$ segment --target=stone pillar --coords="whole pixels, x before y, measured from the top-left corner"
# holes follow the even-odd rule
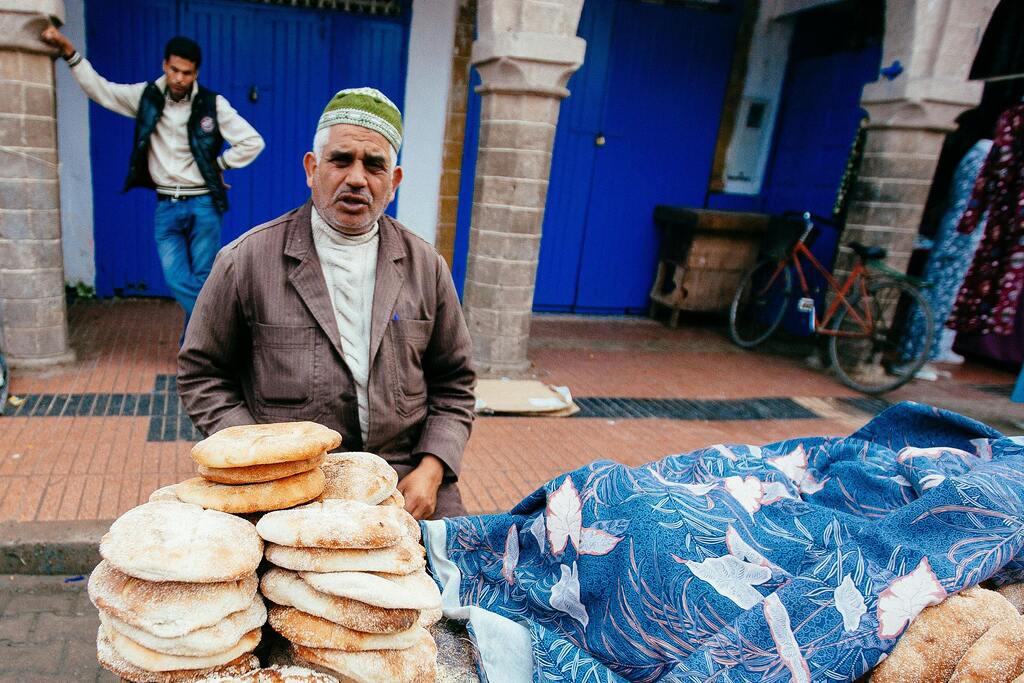
[[[68,344],[61,234],[53,54],[57,53],[39,40],[38,36],[51,20],[59,22],[63,16],[63,0],[0,0],[0,349],[11,366],[42,366],[74,360]]]
[[[938,158],[946,135],[956,128],[955,118],[981,101],[982,83],[966,81],[982,36],[998,0],[889,0],[886,4],[886,24],[883,67],[899,60],[905,71],[891,80],[881,79],[865,87],[861,102],[870,118],[860,175],[852,191],[843,243],[855,241],[888,248],[888,263],[901,271],[906,268],[920,224]],[[849,271],[854,261],[851,252],[843,246],[834,270],[842,276]]]
[[[575,36],[584,0],[479,0],[478,37],[473,46],[472,61],[481,74],[482,109],[464,302],[466,317],[473,340],[476,368],[483,375],[516,374],[529,368],[527,353],[533,297],[554,137],[561,100],[569,94],[565,84],[582,63],[586,41]]]

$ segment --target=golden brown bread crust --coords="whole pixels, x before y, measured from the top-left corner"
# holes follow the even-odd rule
[[[156,672],[201,669],[214,667],[223,665],[253,651],[260,642],[262,632],[259,627],[247,633],[236,643],[224,652],[208,656],[194,657],[171,655],[155,651],[140,644],[101,623],[101,630],[116,652],[125,660],[143,670]]]
[[[363,452],[329,453],[322,467],[327,483],[321,496],[321,500],[332,499],[356,501],[371,505],[376,505],[389,498],[396,490],[398,479],[397,472],[382,458],[374,454]]]
[[[213,468],[199,465],[196,470],[203,478],[216,483],[236,485],[268,482],[308,471],[322,464],[326,453],[310,459],[268,464],[226,468]]]
[[[234,581],[213,583],[155,582],[134,578],[119,571],[104,559],[93,571],[88,581],[88,596],[95,606],[132,625],[164,638],[173,638],[216,624],[231,614],[246,609],[256,595],[259,581],[254,573]]]
[[[1016,583],[1003,586],[997,589],[997,592],[1005,598],[1016,608],[1018,612],[1024,614],[1024,583]]]
[[[437,647],[433,639],[427,631],[423,630],[422,635],[416,645],[407,649],[358,652],[305,647],[301,645],[293,645],[295,652],[301,657],[362,683],[433,683],[436,678]]]
[[[1018,676],[1024,673],[1024,617],[1018,614],[1014,618],[1006,619],[991,628],[972,644],[958,664],[949,680],[949,683],[1008,683]]]
[[[305,472],[263,483],[231,485],[215,483],[202,477],[191,478],[178,484],[175,491],[180,499],[206,508],[234,514],[246,514],[281,510],[313,500],[323,491],[324,476],[318,467]]]
[[[309,647],[335,649],[347,651],[360,651],[394,649],[403,649],[414,646],[421,637],[422,626],[416,625],[407,630],[391,634],[373,634],[356,631],[327,620],[290,607],[272,607],[268,613],[268,621],[273,629],[293,643]]]
[[[263,516],[257,524],[257,532],[267,541],[286,546],[346,549],[377,549],[397,545],[409,532],[408,513],[393,507],[373,506],[351,501],[328,500],[311,503],[294,509],[271,512]]]
[[[350,599],[328,595],[317,591],[301,579],[297,573],[274,567],[261,578],[261,592],[269,600],[279,605],[294,607],[302,611],[328,620],[354,630],[366,633],[393,633],[407,630],[417,623],[420,616],[419,610],[407,609],[388,609],[376,607]]]
[[[311,459],[340,445],[341,437],[338,432],[313,422],[289,422],[265,424],[232,426],[222,430],[197,443],[191,450],[192,458],[196,463],[207,467],[224,468],[267,464]]]
[[[368,571],[400,575],[412,573],[425,568],[425,549],[418,543],[409,539],[403,539],[400,543],[389,547],[375,550],[308,548],[298,548],[270,543],[266,544],[265,555],[266,559],[277,566],[296,571],[334,572],[339,571]]]
[[[195,670],[182,670],[159,672],[153,672],[142,669],[125,660],[113,647],[104,635],[101,627],[97,637],[97,659],[102,667],[128,681],[135,683],[198,683],[212,676],[231,677],[238,676],[259,669],[259,660],[251,654],[245,654],[221,666]]]
[[[252,524],[236,516],[190,504],[167,501],[144,503],[116,519],[100,542],[100,555],[121,572],[143,580],[206,583],[233,581],[254,573],[263,556],[263,543]]]
[[[948,598],[944,602],[927,608],[910,624],[889,656],[874,669],[871,683],[906,683],[910,681],[922,683],[946,683],[969,648],[990,628],[1001,622],[1019,616],[1012,605],[996,592],[974,586]]]

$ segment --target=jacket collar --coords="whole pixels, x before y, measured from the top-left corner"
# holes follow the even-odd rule
[[[299,261],[298,265],[289,272],[288,278],[340,356],[344,358],[334,310],[331,303],[320,261],[313,243],[311,219],[312,203],[308,201],[296,210],[288,226],[284,249],[284,255]],[[372,366],[393,311],[405,277],[401,262],[408,253],[397,222],[383,214],[378,222],[379,228],[378,258],[371,321],[371,333],[369,357]]]

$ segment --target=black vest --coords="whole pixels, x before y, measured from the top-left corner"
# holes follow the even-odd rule
[[[228,209],[226,191],[220,179],[220,172],[216,160],[225,142],[219,131],[216,109],[216,93],[200,85],[192,98],[192,109],[187,128],[190,149],[215,205],[222,214]],[[148,156],[151,136],[162,113],[165,102],[165,95],[155,83],[149,81],[140,99],[136,120],[134,140],[124,191],[134,187],[154,188],[155,184],[148,171]]]

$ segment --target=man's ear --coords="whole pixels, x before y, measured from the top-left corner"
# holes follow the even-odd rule
[[[403,178],[403,168],[397,165],[392,173],[392,184],[391,195],[389,199],[389,202],[394,200],[398,188]]]
[[[316,170],[317,164],[316,157],[313,152],[307,152],[303,158],[303,165],[305,170],[307,186],[312,188],[313,184],[313,176]]]

